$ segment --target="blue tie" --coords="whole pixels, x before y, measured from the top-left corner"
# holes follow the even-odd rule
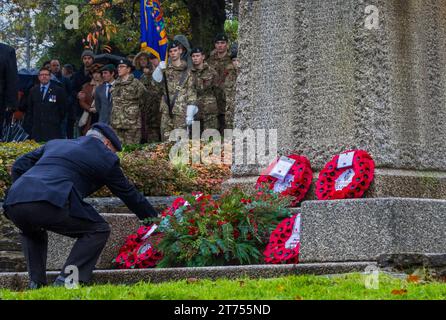
[[[107,83],[107,90],[106,92],[107,94],[107,98],[110,102],[111,98],[110,92],[111,86],[111,84],[109,83]]]
[[[45,86],[42,86],[41,89],[42,102],[44,100],[45,92]]]

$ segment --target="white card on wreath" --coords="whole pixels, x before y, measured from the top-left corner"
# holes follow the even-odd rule
[[[355,174],[354,170],[352,169],[348,169],[339,176],[335,183],[335,190],[338,191],[342,190],[343,189],[349,185],[352,181]]]
[[[353,150],[352,152],[344,153],[339,155],[337,166],[338,169],[347,168],[353,166],[353,160],[355,152]]]
[[[151,234],[155,232],[158,227],[155,223],[149,230],[142,238],[142,240],[146,240]]]
[[[274,189],[273,189],[275,193],[280,193],[286,190],[290,187],[291,187],[292,183],[294,180],[294,175],[290,174],[287,174],[287,175],[283,181],[282,180],[278,180],[274,185]]]
[[[296,217],[294,224],[292,233],[290,237],[286,242],[285,244],[285,248],[289,249],[293,249],[296,248],[296,247],[300,241],[300,223],[301,217],[299,213]]]
[[[288,173],[295,162],[295,160],[284,156],[282,156],[274,167],[271,171],[269,175],[278,179],[278,180],[283,181]]]

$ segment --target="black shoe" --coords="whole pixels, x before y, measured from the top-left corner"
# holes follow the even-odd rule
[[[45,284],[38,283],[33,281],[30,281],[28,288],[30,290],[34,290],[39,289],[45,286]]]
[[[64,277],[59,275],[53,283],[53,287],[64,287],[65,285],[65,279]]]

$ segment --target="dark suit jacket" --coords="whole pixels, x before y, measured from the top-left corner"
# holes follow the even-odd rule
[[[16,58],[15,50],[11,47],[0,43],[0,127],[3,123],[3,119],[6,108],[17,108],[18,81],[18,76]]]
[[[86,83],[90,82],[93,79],[87,74],[86,76],[85,72],[85,68],[82,64],[80,68],[73,76],[71,80],[72,97],[71,98],[73,102],[72,108],[73,108],[72,114],[78,119],[80,118],[84,110],[80,107],[79,102],[77,98],[78,93],[82,90],[82,86]]]
[[[97,87],[97,88],[95,92],[95,107],[99,115],[99,119],[98,121],[103,123],[110,124],[110,119],[112,108],[112,104],[111,99],[109,100],[106,95],[106,93],[107,87],[105,83]]]
[[[12,177],[13,183],[6,197],[4,204],[6,213],[8,207],[13,204],[40,201],[46,201],[58,207],[64,207],[68,202],[71,216],[94,221],[105,221],[93,207],[82,200],[106,185],[112,193],[118,197],[141,219],[156,216],[158,213],[136,188],[128,182],[121,169],[119,158],[104,145],[99,139],[92,137],[81,137],[73,140],[53,140],[38,149],[19,158],[14,164],[12,170]]]
[[[31,138],[39,142],[62,138],[61,125],[65,115],[66,109],[66,95],[64,89],[50,82],[50,86],[43,100],[40,89],[40,84],[33,87],[30,92],[29,97],[28,108],[27,110],[32,123]]]

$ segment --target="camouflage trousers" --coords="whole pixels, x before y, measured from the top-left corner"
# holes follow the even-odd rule
[[[120,140],[122,144],[139,144],[141,140],[142,136],[141,132],[141,128],[137,128],[127,129],[117,128],[119,129],[115,129],[115,131]]]
[[[173,114],[173,117],[171,118],[168,113],[163,113],[161,119],[160,129],[162,142],[170,141],[169,140],[169,138],[172,131],[176,129],[187,129],[185,116],[183,115]]]
[[[203,115],[202,119],[200,119],[200,123],[201,131],[202,132],[207,129],[214,129],[219,130],[219,123],[218,114],[206,114],[208,115]]]

